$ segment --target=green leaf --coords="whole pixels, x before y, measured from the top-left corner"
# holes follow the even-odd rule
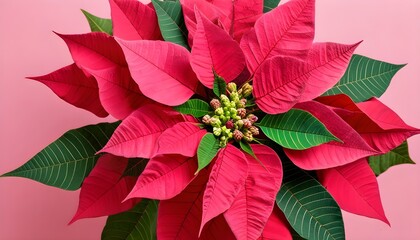
[[[283,161],[283,166],[285,173],[282,187],[278,193],[276,198],[276,202],[280,209],[284,212],[287,219],[295,231],[304,238],[314,240],[332,240],[345,239],[344,226],[340,208],[332,197],[318,181],[306,172],[296,167],[290,161]]]
[[[82,9],[81,11],[82,11],[88,21],[89,24],[92,32],[103,32],[108,34],[111,35],[113,34],[112,29],[112,20],[110,19],[102,18],[95,16],[88,12]]]
[[[152,0],[153,5],[156,11],[160,28],[163,38],[167,41],[175,43],[185,47],[185,48],[190,49],[187,41],[188,33],[184,21],[181,5],[179,0],[175,1],[166,1]]]
[[[12,176],[28,178],[42,183],[48,185],[68,190],[75,190],[79,188],[83,180],[91,171],[100,155],[95,155],[99,150],[103,148],[120,122],[114,123],[103,123],[96,125],[92,125],[73,130],[67,132],[36,155],[26,163],[17,169],[3,175],[4,176]]]
[[[220,142],[212,133],[208,133],[203,136],[203,137],[200,142],[197,152],[198,162],[198,168],[196,172],[196,174],[208,165],[213,159],[216,155],[220,147]]]
[[[210,113],[212,111],[209,104],[206,102],[202,100],[198,99],[191,99],[184,103],[184,104],[174,107],[175,110],[181,113],[193,115],[195,117],[201,117],[205,115]]]
[[[226,93],[226,89],[227,85],[225,81],[222,77],[218,76],[214,71],[214,78],[213,91],[216,96],[220,97],[221,95]]]
[[[286,113],[275,115],[266,115],[258,125],[265,134],[268,137],[285,148],[301,150],[322,144],[333,140],[340,141],[331,133],[327,129],[320,121],[308,112],[296,109],[292,109]]]
[[[280,2],[280,0],[264,0],[264,7],[263,12],[266,13],[270,11],[278,6]]]
[[[409,154],[408,145],[406,141],[405,142],[401,144],[401,145],[385,154],[377,156],[373,156],[369,157],[369,162],[370,166],[376,175],[377,176],[378,176],[383,173],[391,167],[396,165],[405,164],[415,164],[415,162],[410,158]]]
[[[240,146],[242,150],[250,155],[256,159],[257,159],[257,158],[250,145],[248,142],[240,141]]]
[[[140,203],[130,210],[125,212],[108,217],[107,221],[102,233],[101,240],[132,240],[136,239],[147,240],[156,240],[156,230],[157,214],[158,202],[154,200],[142,199]]]
[[[380,97],[388,87],[392,78],[404,65],[396,65],[376,60],[359,55],[353,55],[348,67],[344,75],[338,83],[332,88],[323,94],[325,96],[343,93],[351,97],[356,102],[361,102],[367,100],[372,97]]]

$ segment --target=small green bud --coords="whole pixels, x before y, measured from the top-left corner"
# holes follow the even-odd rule
[[[252,142],[253,140],[253,136],[251,131],[247,129],[246,128],[243,132],[244,136],[242,137],[248,142]]]
[[[221,116],[224,114],[224,109],[220,107],[215,110],[215,114]]]
[[[230,94],[230,97],[231,101],[235,102],[239,100],[239,94],[236,92],[234,92]]]
[[[239,101],[237,104],[237,107],[240,108],[245,108],[247,100],[243,98],[240,100]]]
[[[235,83],[231,82],[227,84],[227,87],[228,91],[232,93],[237,91],[237,85]]]
[[[229,98],[225,95],[223,93],[220,97],[221,102],[224,104],[226,104],[226,102],[230,102]]]
[[[214,127],[220,127],[221,123],[222,122],[218,119],[220,118],[212,117],[209,121],[210,125]]]
[[[241,119],[236,122],[236,123],[238,127],[238,128],[242,128],[244,124],[243,119],[242,121]]]
[[[248,84],[250,83],[246,83],[242,86],[241,90],[242,88],[242,92],[241,92],[243,97],[246,98],[252,94],[253,89],[252,85]]]
[[[216,136],[220,136],[222,132],[222,129],[220,128],[214,127],[213,130],[213,134]]]

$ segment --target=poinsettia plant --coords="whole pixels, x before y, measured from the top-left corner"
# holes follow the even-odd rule
[[[403,65],[396,65],[353,54],[359,44],[314,43],[315,0],[292,0],[279,4],[279,0],[250,1],[192,0],[153,0],[148,6],[136,0],[110,0],[112,20],[99,18],[83,10],[92,29],[91,33],[71,35],[58,34],[67,44],[75,63],[43,76],[30,78],[45,84],[66,102],[89,111],[100,117],[111,116],[120,121],[87,126],[67,132],[19,168],[3,175],[24,177],[67,190],[81,189],[79,207],[71,222],[84,218],[110,215],[102,234],[102,239],[324,239],[345,239],[341,209],[388,223],[381,202],[376,176],[397,164],[413,163],[408,154],[407,138],[420,132],[417,128],[408,125],[394,112],[377,99],[384,93],[392,78]]]

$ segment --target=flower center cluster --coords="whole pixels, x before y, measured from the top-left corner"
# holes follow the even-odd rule
[[[246,108],[247,102],[247,98],[252,94],[252,86],[247,83],[243,85],[241,89],[237,90],[237,86],[234,82],[227,85],[227,95],[221,93],[220,98],[215,98],[211,100],[210,104],[214,111],[211,115],[206,115],[202,118],[202,122],[207,125],[212,127],[213,134],[220,139],[220,147],[224,147],[232,139],[239,142],[243,139],[248,142],[254,141],[254,136],[259,134],[259,129],[253,124],[259,119]]]

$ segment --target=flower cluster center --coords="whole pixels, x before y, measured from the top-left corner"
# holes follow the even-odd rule
[[[241,89],[237,90],[237,86],[234,82],[227,85],[227,95],[221,93],[220,98],[215,98],[211,100],[210,104],[214,111],[211,115],[206,115],[202,118],[202,122],[207,125],[212,127],[212,132],[220,141],[220,147],[224,147],[232,139],[239,143],[242,139],[248,142],[254,141],[254,136],[259,135],[259,129],[254,124],[259,119],[247,109],[247,98],[251,96],[252,90],[252,86],[247,83],[243,85]]]

